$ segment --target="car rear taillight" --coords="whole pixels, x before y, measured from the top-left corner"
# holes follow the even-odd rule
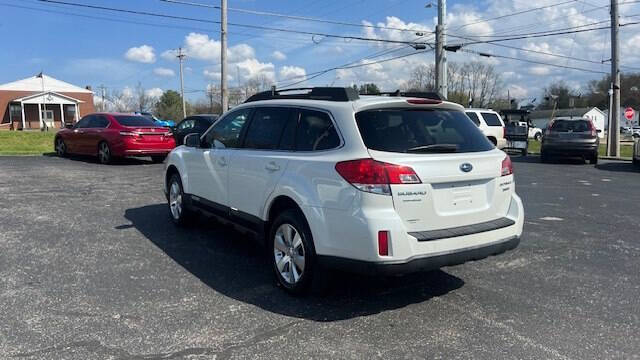
[[[120,131],[120,135],[122,136],[126,136],[137,137],[140,135],[138,133],[129,131]]]
[[[435,105],[440,104],[443,102],[441,100],[431,99],[425,99],[417,98],[415,99],[409,99],[408,98],[407,103],[417,105]]]
[[[589,121],[589,124],[591,132],[591,136],[593,137],[597,136],[597,130],[593,121]]]
[[[387,231],[379,231],[378,234],[378,245],[379,255],[382,256],[388,256],[389,254],[389,232]]]
[[[386,163],[370,159],[355,160],[340,162],[336,164],[335,169],[345,180],[355,187],[362,191],[386,195],[391,195],[390,184],[420,184],[421,180],[411,167],[404,166]]]
[[[511,160],[509,156],[505,156],[507,157],[502,161],[501,168],[501,176],[505,176],[512,175],[513,173],[513,168]]]

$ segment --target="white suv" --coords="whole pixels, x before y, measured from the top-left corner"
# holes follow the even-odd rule
[[[434,99],[398,96],[361,96],[347,88],[313,88],[307,93],[281,91],[260,93],[225,114],[201,137],[196,134],[187,135],[184,145],[173,150],[166,161],[165,188],[171,216],[175,223],[184,224],[197,212],[215,216],[260,236],[267,248],[273,270],[280,284],[289,292],[300,293],[307,290],[312,279],[322,276],[327,268],[338,267],[373,274],[401,273],[439,268],[502,253],[518,246],[523,227],[523,205],[516,193],[510,158],[491,144],[465,114],[463,106]]]
[[[470,119],[478,126],[483,133],[494,145],[500,149],[506,148],[505,129],[504,122],[498,113],[489,109],[465,109],[465,112]]]

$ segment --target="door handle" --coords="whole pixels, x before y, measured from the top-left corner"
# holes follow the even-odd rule
[[[280,170],[280,166],[278,165],[274,162],[269,162],[265,167],[266,170],[271,171],[276,171]]]
[[[227,165],[226,159],[224,157],[220,157],[219,159],[218,157],[218,164],[223,167]]]

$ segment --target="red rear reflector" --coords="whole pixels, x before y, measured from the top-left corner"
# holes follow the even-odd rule
[[[388,240],[389,240],[388,231],[379,231],[378,234],[378,243],[379,255],[382,256],[387,256],[389,255]]]
[[[432,105],[441,104],[442,102],[441,100],[429,99],[409,99],[408,98],[407,103],[411,104],[420,105]]]
[[[502,161],[501,170],[501,176],[513,175],[513,168],[512,163],[509,156],[505,156],[507,157]]]

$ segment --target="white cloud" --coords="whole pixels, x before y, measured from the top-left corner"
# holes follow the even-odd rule
[[[175,71],[171,69],[167,68],[159,67],[153,70],[154,74],[158,76],[165,77],[174,77],[175,75]]]
[[[276,50],[271,55],[271,56],[274,60],[281,61],[286,60],[287,56],[283,52]]]
[[[524,87],[517,85],[513,84],[508,87],[510,98],[521,99],[528,97],[529,93],[528,89]]]
[[[199,60],[210,61],[216,63],[220,62],[221,45],[220,41],[210,39],[208,35],[193,32],[187,35],[184,42],[184,50],[187,56]],[[238,62],[250,58],[255,58],[255,52],[253,48],[246,44],[238,44],[227,49],[228,61],[232,63]]]
[[[177,51],[172,49],[171,49],[163,52],[162,53],[160,56],[162,58],[169,61],[173,61],[176,60]]]
[[[237,63],[236,65],[240,71],[240,75],[244,80],[258,77],[263,76],[270,81],[275,82],[275,66],[271,63],[262,63],[256,59],[252,58]]]
[[[127,50],[124,56],[128,60],[136,62],[145,63],[149,64],[150,63],[154,63],[156,60],[156,56],[154,52],[154,48],[148,45],[143,45],[138,47],[133,47]]]
[[[301,80],[306,79],[306,73],[305,69],[300,67],[294,66],[283,66],[279,72],[279,77],[281,80]]]
[[[550,74],[551,72],[550,68],[546,66],[533,66],[528,69],[529,74],[539,76],[545,76]]]
[[[154,98],[159,98],[163,95],[164,91],[160,88],[150,88],[152,89],[148,89],[145,91],[145,95]]]

